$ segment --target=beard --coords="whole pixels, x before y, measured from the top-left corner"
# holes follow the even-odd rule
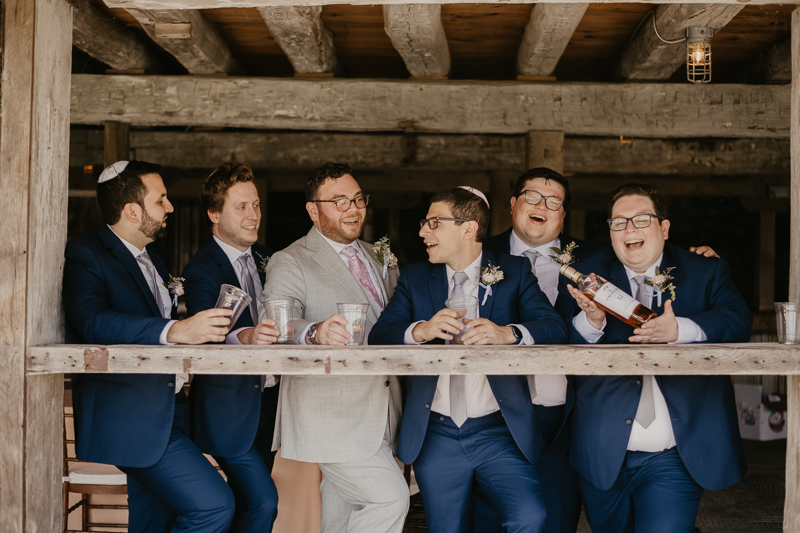
[[[142,206],[143,214],[143,219],[138,229],[143,234],[152,241],[165,236],[166,234],[166,228],[162,226],[162,222],[151,217],[144,206]]]
[[[321,234],[334,241],[343,244],[348,244],[359,238],[365,221],[364,213],[358,213],[360,221],[356,228],[349,228],[344,226],[340,218],[329,218],[320,211],[319,224],[319,229]],[[342,218],[352,218],[353,215],[349,215]]]

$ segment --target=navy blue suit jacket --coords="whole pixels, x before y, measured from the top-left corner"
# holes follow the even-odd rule
[[[156,345],[168,319],[163,318],[147,282],[135,258],[116,235],[104,224],[99,228],[69,242],[66,246],[63,291],[66,320],[66,343],[71,344],[139,344]],[[155,464],[165,452],[173,423],[175,403],[175,375],[111,374],[72,374],[72,386],[77,458],[83,460],[132,467],[146,467]],[[163,281],[169,278],[166,266],[160,256],[148,247],[148,252]]]
[[[221,457],[239,457],[252,447],[259,423],[261,407],[261,376],[231,375],[196,375],[192,381],[190,403],[192,416],[192,438],[202,452]],[[242,288],[234,269],[227,255],[212,237],[199,250],[186,266],[183,273],[185,280],[185,302],[190,316],[214,307],[218,298],[221,285],[228,284]],[[260,244],[255,244],[251,247],[256,265],[260,264],[262,258],[268,258],[273,252]],[[254,326],[249,309],[245,309],[231,330]],[[264,273],[258,273],[263,287]]]
[[[655,376],[669,410],[678,451],[685,466],[695,481],[707,490],[719,490],[740,480],[746,468],[739,432],[732,385],[729,376]],[[635,418],[642,389],[635,383],[639,376],[576,376],[576,399],[572,422],[571,463],[581,475],[599,489],[608,490],[617,478],[625,456],[632,427],[625,422]],[[710,343],[749,342],[752,325],[752,314],[731,280],[728,264],[720,259],[703,257],[666,243],[660,268],[676,267],[672,273],[676,293],[673,309],[676,316],[689,318],[700,326]],[[584,274],[596,273],[626,292],[631,293],[627,274],[612,249],[608,249],[572,266]],[[578,311],[577,305],[566,289],[567,281],[564,277],[559,284],[559,298],[556,305],[570,328],[570,344],[587,344],[572,325],[572,318]],[[600,342],[604,344],[628,344],[634,328],[610,315]],[[652,307],[660,315],[663,311],[654,297]]]
[[[525,326],[537,344],[557,344],[565,341],[567,333],[565,325],[538,286],[527,259],[484,251],[481,263],[485,267],[490,263],[502,268],[504,279],[492,287],[492,292],[479,310],[479,316],[487,318],[499,325],[518,324]],[[445,264],[420,263],[403,269],[391,300],[370,332],[369,344],[403,344],[405,332],[413,322],[429,319],[445,306],[449,290]],[[487,376],[490,386],[515,441],[530,463],[536,463],[541,445],[541,434],[535,425],[532,405],[527,381],[524,376]],[[422,447],[439,376],[413,376],[411,380],[402,421],[397,454],[399,459],[407,464],[413,463]],[[479,288],[479,301],[483,302],[485,288]]]

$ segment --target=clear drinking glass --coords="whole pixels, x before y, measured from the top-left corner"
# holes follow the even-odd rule
[[[451,343],[459,344],[463,344],[462,336],[471,329],[465,320],[470,321],[478,318],[478,298],[474,296],[456,296],[449,299],[445,302],[447,308],[458,313],[459,320],[466,326],[459,334],[455,335]]]
[[[215,308],[230,309],[232,313],[228,327],[229,332],[244,310],[248,308],[252,298],[244,291],[239,288],[229,284],[222,284],[219,295]]]
[[[347,320],[348,324],[345,326],[348,332],[351,336],[348,345],[364,345],[366,315],[370,304],[364,303],[337,303],[338,314]]]
[[[784,344],[800,344],[800,331],[798,321],[798,304],[787,302],[776,302],[774,304],[776,315],[778,342]]]
[[[278,299],[268,300],[263,303],[267,317],[275,321],[275,327],[280,332],[276,343],[283,344],[293,343],[294,338],[293,317],[293,313],[295,298],[282,298]]]

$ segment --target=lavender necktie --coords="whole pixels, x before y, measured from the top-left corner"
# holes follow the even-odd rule
[[[644,375],[642,382],[642,389],[640,401],[635,419],[643,428],[648,428],[655,418],[654,397],[653,383],[654,377],[649,375]],[[640,275],[633,278],[638,285],[636,299],[645,306],[649,305],[646,283],[645,284],[646,276]]]
[[[381,300],[368,272],[367,268],[363,261],[358,256],[358,251],[352,246],[346,246],[340,253],[349,258],[349,269],[361,286],[373,299],[377,303],[381,306]]]
[[[242,254],[237,260],[242,269],[242,278],[245,290],[252,299],[249,305],[251,316],[254,326],[259,323],[258,302],[254,281],[254,276],[257,276],[257,272],[252,257],[248,254]]]
[[[454,423],[459,427],[466,421],[467,417],[466,402],[465,379],[465,375],[450,375],[450,390],[449,394],[450,404],[450,416]],[[465,295],[464,285],[468,279],[467,274],[462,271],[453,273],[454,286],[449,297],[461,296]]]
[[[165,307],[162,300],[160,290],[158,284],[158,279],[157,271],[146,250],[136,257],[137,262],[145,267],[149,275],[148,284],[152,292],[158,308],[162,317],[165,317]]]

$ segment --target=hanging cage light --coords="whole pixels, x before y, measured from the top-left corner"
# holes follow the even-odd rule
[[[693,83],[707,83],[711,82],[712,68],[711,45],[713,34],[713,29],[708,27],[690,27],[686,29],[687,71],[687,80]]]

